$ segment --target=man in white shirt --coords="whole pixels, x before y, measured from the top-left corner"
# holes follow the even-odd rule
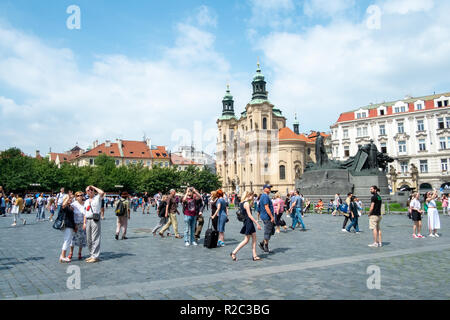
[[[60,193],[57,194],[55,203],[57,208],[56,210],[57,218],[60,214],[60,210],[61,212],[63,202],[66,195],[64,191],[65,191],[64,187],[63,186],[60,190]],[[52,213],[49,218],[49,221],[53,221],[53,213]]]
[[[104,191],[94,186],[89,186],[86,188],[86,192],[89,198],[84,202],[84,212],[85,210],[83,229],[85,229],[87,237],[87,242],[90,254],[90,257],[86,259],[86,263],[94,263],[99,261],[100,248],[101,230],[100,216],[102,200],[104,196]],[[97,195],[94,193],[97,192]]]

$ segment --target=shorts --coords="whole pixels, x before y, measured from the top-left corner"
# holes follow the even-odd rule
[[[421,218],[421,214],[420,212],[416,210],[412,210],[412,220],[415,221],[419,221],[423,220]]]
[[[379,230],[380,228],[380,224],[382,217],[377,215],[371,215],[369,218],[369,229],[372,230],[376,229]]]
[[[263,220],[264,226],[264,240],[270,240],[271,236],[273,235],[275,230],[274,225],[271,221],[272,220]]]

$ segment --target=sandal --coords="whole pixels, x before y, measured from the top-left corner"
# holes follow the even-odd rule
[[[254,257],[253,256],[253,261],[257,261],[262,259],[258,256]]]
[[[69,260],[71,260],[73,256],[73,254],[69,254],[68,257]]]
[[[234,255],[231,251],[230,255],[233,261],[237,261],[237,258],[235,253]]]

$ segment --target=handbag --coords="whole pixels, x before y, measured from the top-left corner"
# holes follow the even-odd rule
[[[52,227],[55,229],[60,230],[64,230],[65,228],[65,213],[63,209],[61,209],[56,220],[55,221]]]

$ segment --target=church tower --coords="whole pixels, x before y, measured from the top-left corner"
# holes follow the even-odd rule
[[[298,135],[299,135],[299,123],[297,119],[297,115],[295,112],[295,116],[293,124],[294,133]]]
[[[264,76],[261,72],[260,65],[258,61],[257,66],[257,68],[256,73],[253,78],[252,84],[253,88],[252,101],[257,100],[268,100],[268,93],[266,90],[266,84]]]
[[[234,111],[234,102],[233,97],[230,92],[229,85],[227,85],[227,88],[226,93],[222,101],[223,106],[222,115],[223,116],[235,116]]]

